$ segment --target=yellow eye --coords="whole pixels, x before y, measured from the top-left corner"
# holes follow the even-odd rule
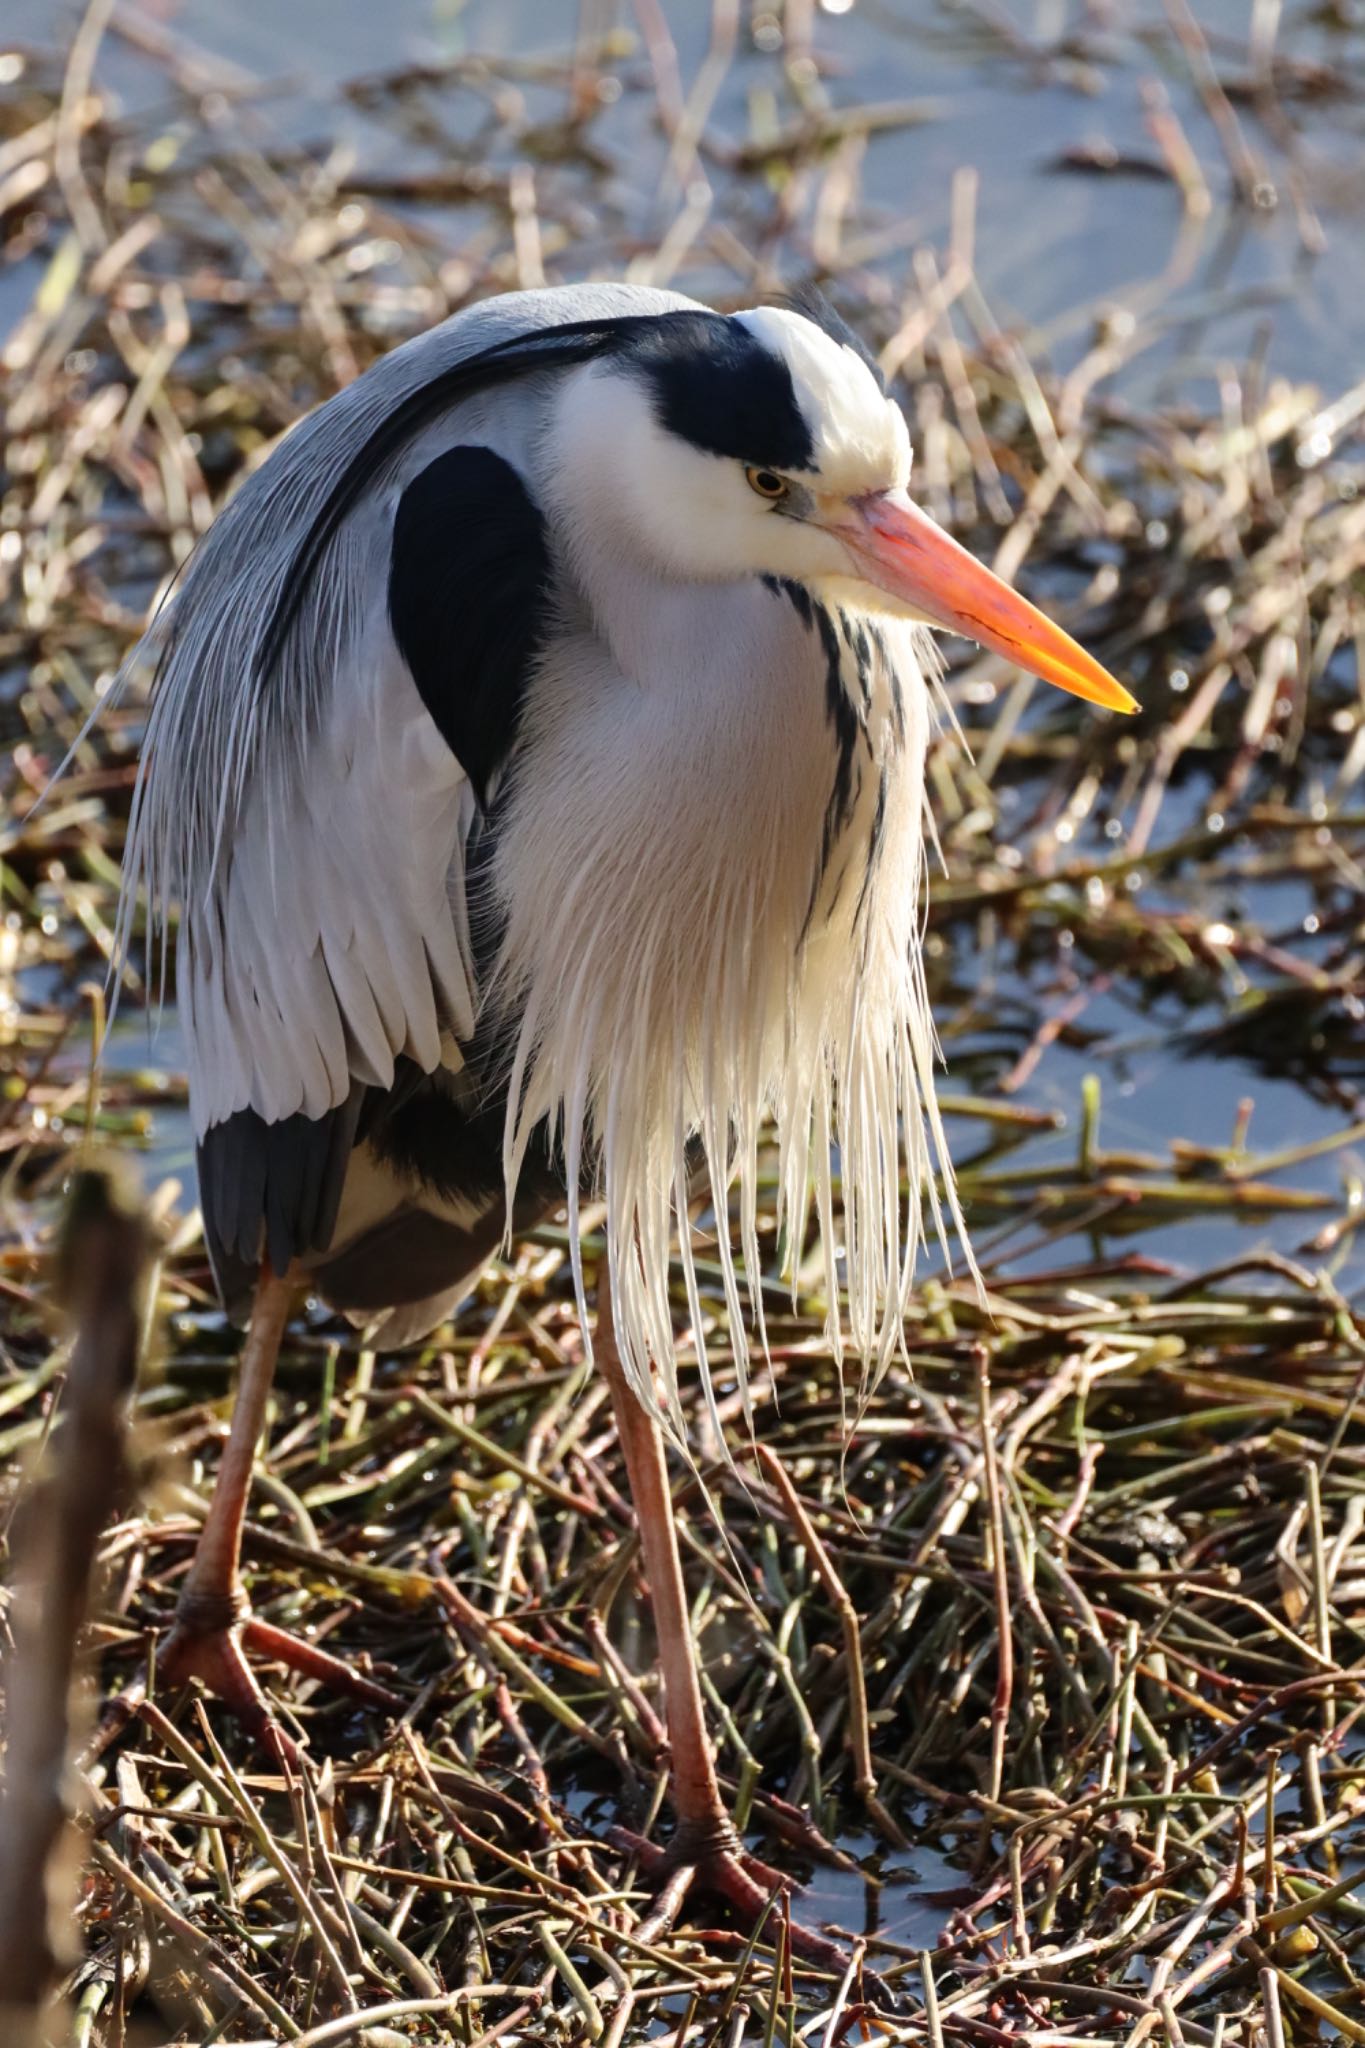
[[[761,497],[771,502],[779,502],[789,494],[790,488],[788,481],[772,470],[765,468],[748,467],[745,472],[747,481],[752,489]]]

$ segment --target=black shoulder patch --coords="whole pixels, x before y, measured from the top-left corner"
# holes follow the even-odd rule
[[[200,1201],[205,1237],[218,1286],[230,1314],[240,1313],[243,1294],[253,1286],[263,1250],[276,1273],[283,1274],[295,1257],[325,1249],[331,1241],[365,1090],[357,1085],[348,1102],[316,1119],[300,1113],[270,1124],[252,1109],[244,1109],[209,1127],[197,1148]]]
[[[759,466],[798,471],[813,466],[814,446],[811,430],[801,410],[788,366],[738,321],[708,312],[678,311],[641,324],[620,350],[622,360],[635,366],[648,384],[660,422],[666,429],[704,451]]]
[[[784,365],[738,323],[710,312],[685,310],[661,314],[626,315],[569,323],[511,336],[453,364],[393,405],[326,485],[261,638],[257,669],[262,680],[271,674],[322,559],[344,519],[379,473],[426,424],[465,399],[539,371],[568,369],[608,357],[637,362],[653,382],[667,424],[708,450],[758,465],[797,469],[810,466],[813,443]]]
[[[625,346],[637,328],[650,323],[655,316],[622,316],[600,320],[570,323],[512,336],[454,364],[393,406],[329,484],[300,547],[296,550],[282,596],[262,635],[259,674],[268,676],[293,627],[311,579],[341,522],[376,476],[423,426],[459,402],[538,370],[570,368]]]
[[[397,644],[429,713],[469,777],[481,804],[486,810],[492,781],[512,748],[530,670],[543,632],[552,569],[543,518],[513,466],[484,446],[460,446],[438,457],[407,486],[398,504],[394,524],[388,588],[389,617]]]
[[[883,392],[887,389],[884,375],[876,358],[860,335],[848,323],[829,299],[814,284],[806,284],[777,299],[775,303],[799,314],[817,326],[834,341],[853,350],[869,369]]]

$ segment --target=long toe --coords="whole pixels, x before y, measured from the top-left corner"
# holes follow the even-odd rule
[[[244,1645],[263,1660],[280,1663],[301,1675],[315,1680],[330,1690],[343,1693],[389,1713],[402,1713],[407,1703],[402,1697],[315,1644],[252,1616],[245,1621],[242,1631]]]
[[[748,1927],[757,1925],[761,1915],[771,1907],[765,1933],[775,1943],[778,1935],[777,1913],[785,1912],[792,1954],[813,1965],[840,1975],[849,1967],[850,1955],[841,1945],[789,1915],[792,1882],[760,1861],[740,1853],[724,1851],[711,1856],[697,1868],[697,1882],[708,1891],[723,1897]]]
[[[767,1915],[766,1933],[775,1943],[779,1925],[776,1914],[790,1911],[781,1902],[801,1889],[790,1877],[724,1841],[700,1848],[685,1840],[663,1849],[624,1829],[612,1829],[611,1839],[634,1856],[648,1879],[659,1886],[651,1909],[639,1931],[641,1938],[651,1938],[673,1922],[689,1894],[699,1890],[725,1900],[748,1932]],[[850,1954],[837,1943],[793,1918],[788,1920],[792,1953],[807,1962],[840,1975],[849,1967]]]

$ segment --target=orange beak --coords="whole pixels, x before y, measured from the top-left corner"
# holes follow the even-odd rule
[[[1133,696],[1059,627],[981,564],[905,496],[899,494],[862,499],[853,525],[840,524],[838,531],[864,578],[930,623],[973,640],[1059,688],[1104,708],[1130,714],[1139,707]]]

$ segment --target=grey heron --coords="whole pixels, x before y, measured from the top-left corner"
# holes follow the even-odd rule
[[[144,892],[153,947],[172,907],[206,1241],[224,1304],[250,1327],[218,1483],[159,1670],[208,1682],[269,1742],[281,1739],[244,1654],[239,1551],[251,1470],[281,1336],[300,1285],[397,1344],[434,1329],[510,1231],[567,1204],[584,1342],[610,1383],[655,1610],[671,1758],[675,1861],[752,1910],[774,1875],[744,1858],[720,1796],[695,1672],[665,1464],[665,1436],[683,1433],[668,1260],[679,1246],[699,1382],[714,1402],[687,1209],[699,1175],[721,1224],[720,1259],[735,1353],[763,1340],[757,1215],[760,1145],[774,1144],[785,1242],[800,1245],[813,1203],[824,1240],[834,1345],[846,1280],[849,1342],[870,1371],[897,1345],[936,1164],[952,1205],[920,948],[934,627],[964,634],[1094,704],[1130,711],[1133,698],[1067,635],[975,561],[913,503],[908,429],[868,353],[823,301],[723,314],[666,291],[602,284],[519,293],[476,305],[391,353],[291,431],[226,505],[143,642],[157,673],[129,837],[123,935]],[[605,1204],[594,1339],[578,1219],[586,1190]],[[837,1272],[831,1158],[838,1149],[844,1273]],[[326,1673],[320,1652],[271,1636],[271,1649]]]

